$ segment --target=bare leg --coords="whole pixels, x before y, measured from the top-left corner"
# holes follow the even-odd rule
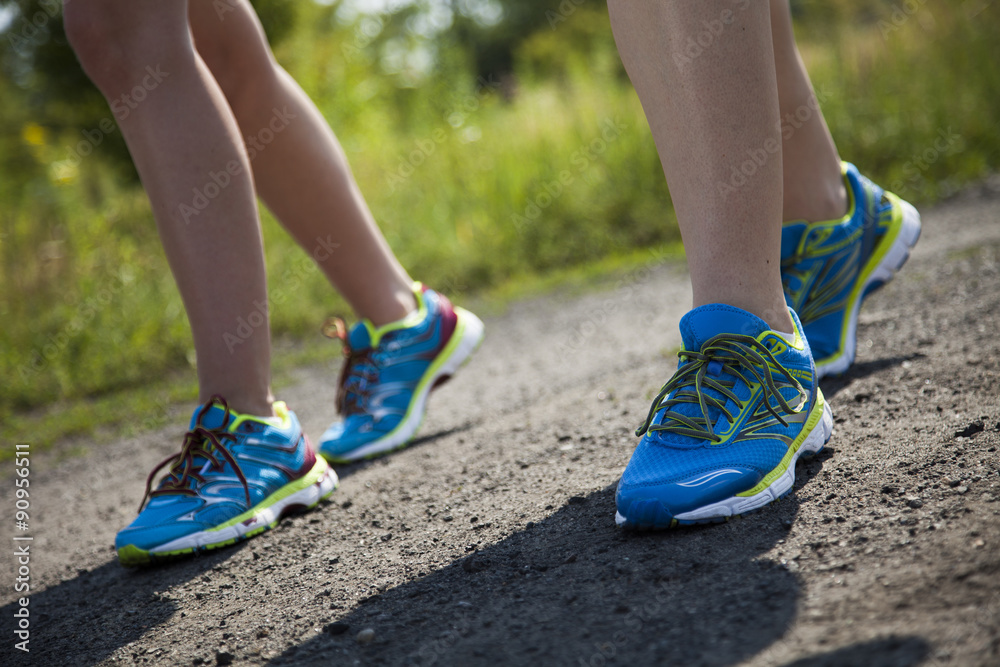
[[[645,110],[669,185],[686,250],[693,287],[695,307],[711,303],[726,303],[759,315],[775,330],[790,332],[794,330],[784,302],[779,265],[782,206],[782,159],[778,134],[779,108],[768,4],[717,0],[653,2],[612,1],[608,1],[615,38],[623,61]],[[707,48],[685,52],[690,40],[706,30],[705,22],[722,28]],[[742,180],[733,178],[749,160]]]
[[[234,345],[226,339],[259,304],[266,304],[266,282],[261,235],[248,158],[236,122],[220,89],[195,49],[188,26],[187,2],[161,2],[154,0],[76,0],[65,4],[66,32],[85,70],[111,102],[143,85],[146,89],[144,99],[126,112],[115,113],[150,200],[164,248],[190,320],[197,356],[201,399],[221,393],[237,411],[260,415],[270,415],[270,340],[266,317],[248,338]],[[211,173],[231,172],[226,187],[211,186]],[[195,191],[214,194],[205,206],[195,195]]]
[[[839,218],[846,213],[846,191],[841,172],[839,155],[823,116],[795,42],[788,0],[771,0],[771,21],[780,110],[783,131],[782,152],[784,183],[783,220],[823,221]]]
[[[245,136],[256,137],[264,130],[280,128],[263,136],[273,138],[267,143],[251,144],[253,171],[260,195],[290,233],[316,260],[328,278],[360,316],[369,318],[376,326],[403,318],[415,308],[412,281],[390,250],[378,228],[354,180],[341,147],[322,115],[301,88],[274,60],[256,15],[248,2],[227,4],[228,11],[220,15],[210,2],[198,2],[189,7],[192,29],[199,51],[220,84]]]

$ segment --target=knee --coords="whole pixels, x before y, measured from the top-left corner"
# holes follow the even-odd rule
[[[163,33],[155,34],[141,23],[113,10],[98,11],[98,7],[109,3],[76,0],[65,4],[64,23],[67,39],[86,73],[107,98],[117,97],[139,86],[149,90],[163,78],[164,59],[172,50],[165,47]]]
[[[235,39],[236,35],[221,35],[214,39],[200,39],[196,30],[195,34],[197,51],[216,80],[230,104],[235,110],[246,104],[254,104],[260,97],[269,95],[273,90],[277,80],[279,68],[265,42],[257,43],[249,39],[245,40]]]

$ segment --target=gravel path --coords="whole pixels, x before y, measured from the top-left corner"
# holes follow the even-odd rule
[[[626,534],[614,527],[613,488],[637,440],[631,434],[676,363],[677,323],[691,295],[683,266],[664,265],[652,251],[648,266],[585,296],[558,293],[515,305],[487,323],[487,342],[461,375],[436,393],[419,444],[382,460],[341,469],[342,485],[328,503],[242,545],[155,569],[127,570],[117,565],[112,547],[115,532],[133,518],[148,470],[180,444],[177,426],[91,449],[83,456],[37,455],[31,465],[31,654],[13,650],[15,556],[8,547],[0,558],[8,582],[0,596],[7,646],[0,648],[0,664],[120,664],[631,665],[1000,665],[1000,405],[1000,197],[986,190],[924,212],[925,234],[900,277],[870,299],[861,313],[858,362],[848,376],[822,385],[836,416],[834,436],[824,454],[799,466],[797,488],[786,500],[731,523],[649,535]],[[303,369],[283,395],[315,440],[331,417],[338,355],[332,345],[330,367]],[[0,479],[0,521],[14,537],[11,463]]]

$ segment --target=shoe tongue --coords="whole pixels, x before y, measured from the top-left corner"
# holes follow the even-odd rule
[[[364,350],[372,347],[372,332],[371,325],[365,320],[361,320],[352,327],[348,335],[348,342],[352,350]]]
[[[190,421],[189,430],[195,430],[199,425],[207,429],[215,429],[222,428],[228,423],[233,421],[235,413],[230,411],[229,422],[224,421],[225,413],[225,409],[217,403],[212,405],[206,410],[204,405],[198,407],[195,410]],[[199,424],[199,415],[202,415]],[[207,411],[202,414],[203,409]]]
[[[707,340],[721,333],[746,335],[755,338],[765,331],[770,329],[766,322],[754,315],[741,309],[723,304],[711,304],[690,310],[680,321],[680,328],[685,350],[698,352]]]

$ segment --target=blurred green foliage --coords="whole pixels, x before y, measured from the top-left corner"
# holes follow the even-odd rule
[[[273,0],[256,3],[280,61],[300,82],[337,130],[362,188],[393,247],[415,277],[457,296],[679,238],[663,177],[642,111],[618,60],[603,3],[576,0],[415,2],[390,14],[359,15],[347,5]],[[23,11],[0,36],[5,41],[0,80],[0,259],[0,419],[57,399],[108,394],[194,362],[185,316],[164,259],[147,201],[136,181],[118,131],[108,133],[84,156],[80,142],[112,114],[80,70],[66,44],[57,11],[28,39],[23,21],[52,5],[48,0],[17,0]],[[931,202],[996,169],[1000,160],[999,5],[983,3],[814,1],[793,3],[802,50],[841,153],[881,183],[918,202]],[[271,288],[285,296],[272,310],[275,335],[296,340],[314,335],[323,316],[345,307],[297,247],[265,211],[264,228]]]

